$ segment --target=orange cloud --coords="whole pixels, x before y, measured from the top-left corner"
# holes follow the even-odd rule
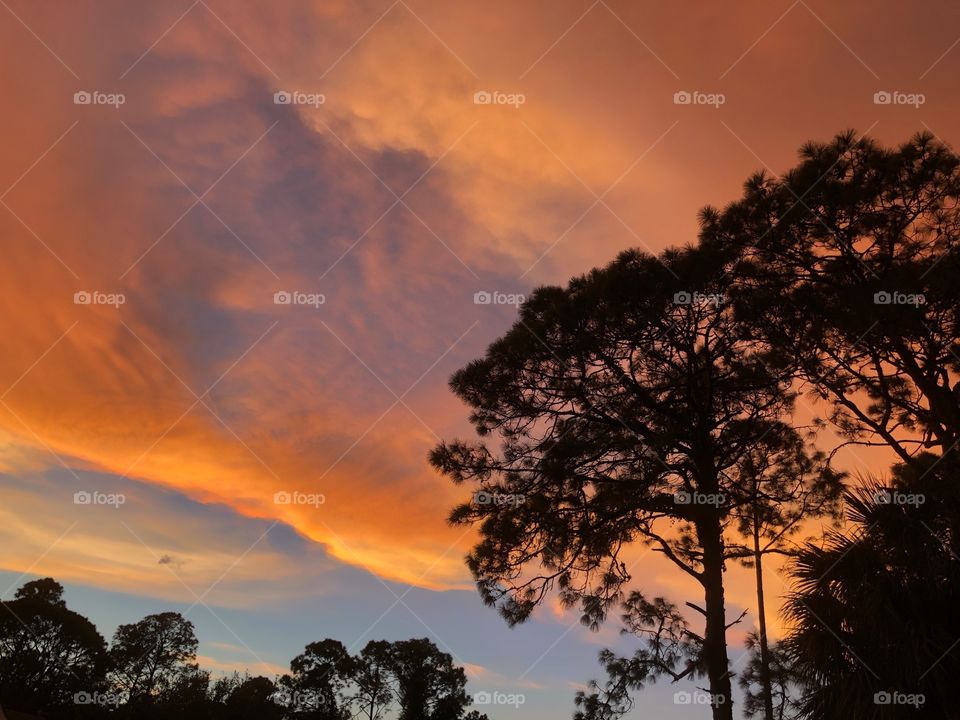
[[[525,292],[538,282],[561,282],[633,245],[656,249],[693,240],[698,206],[729,200],[752,169],[789,167],[797,144],[854,125],[900,138],[924,125],[949,132],[953,99],[945,64],[923,81],[932,101],[921,115],[884,113],[870,102],[877,81],[870,72],[889,52],[875,14],[827,8],[821,19],[849,40],[846,47],[801,6],[763,36],[782,11],[763,3],[697,15],[621,4],[525,4],[327,3],[284,5],[215,3],[192,9],[101,4],[82,15],[68,2],[42,7],[20,1],[10,6],[47,46],[15,21],[0,26],[0,45],[14,72],[4,73],[0,88],[12,101],[0,121],[3,136],[0,225],[5,242],[0,328],[7,342],[0,363],[2,468],[18,474],[65,463],[127,476],[260,519],[286,522],[348,563],[362,565],[385,577],[441,588],[468,584],[461,557],[471,539],[443,523],[449,508],[464,495],[427,469],[424,455],[437,438],[467,433],[464,410],[446,391],[444,379],[508,325],[512,310],[475,307],[471,295],[482,288]],[[93,559],[121,558],[112,574],[97,563],[102,584],[133,589],[151,575],[130,541],[80,534],[66,541],[59,574]],[[13,508],[7,518],[20,535],[11,565],[25,568],[58,532],[52,524],[27,525]],[[683,89],[723,92],[729,100],[721,109],[677,107],[671,97]],[[321,107],[273,105],[273,92],[285,88],[325,94]],[[75,91],[124,92],[120,108],[73,105]],[[318,307],[274,305],[273,294],[286,289],[324,295]],[[226,556],[188,553],[184,570],[207,578]],[[474,104],[477,90],[524,95],[520,106]],[[323,505],[277,505],[278,490],[324,495]],[[77,305],[75,292],[123,294],[123,305]],[[801,68],[791,58],[811,41],[819,53]],[[251,572],[270,572],[277,558],[264,558]],[[749,604],[748,584],[732,601]]]

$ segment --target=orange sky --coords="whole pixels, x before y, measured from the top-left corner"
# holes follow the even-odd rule
[[[3,112],[0,116],[0,235],[3,239],[0,305],[0,469],[17,480],[0,509],[5,568],[88,582],[104,588],[179,594],[132,534],[90,522],[57,541],[84,514],[66,498],[45,497],[33,480],[52,469],[104,473],[229,509],[242,517],[278,520],[329,549],[336,559],[388,578],[435,588],[469,587],[461,559],[470,539],[443,521],[463,494],[430,471],[424,457],[437,438],[466,433],[465,410],[449,395],[445,379],[508,326],[513,309],[473,304],[476,291],[525,292],[604,263],[628,245],[654,250],[694,240],[698,208],[732,200],[751,171],[788,169],[800,144],[853,127],[894,143],[925,127],[949,142],[956,134],[960,6],[948,3],[740,2],[736,3],[528,2],[85,2],[8,1],[0,10]],[[145,501],[122,509],[163,551],[177,549],[185,577],[209,584],[245,548],[218,525],[184,527]],[[256,550],[238,572],[254,577],[294,578],[300,570],[281,553]],[[273,294],[286,289],[325,295],[319,307],[275,305]],[[320,106],[274,105],[278,89],[325,95]],[[77,91],[124,93],[123,106],[75,105]],[[74,304],[78,290],[124,294],[120,307]],[[874,92],[923,93],[921,107],[874,104]],[[324,494],[323,506],[275,504],[276,491]],[[476,91],[523,94],[523,105],[476,105]],[[677,91],[723,94],[721,106],[674,104]],[[731,590],[736,602],[749,604],[749,579]]]

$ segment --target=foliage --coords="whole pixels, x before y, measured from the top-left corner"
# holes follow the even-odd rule
[[[63,588],[51,578],[28,582],[18,590],[14,600],[1,603],[0,614],[0,698],[26,711],[44,710],[58,717],[69,717],[75,693],[92,691],[99,688],[106,665],[106,649],[104,640],[90,621],[67,608],[62,598]]]
[[[472,702],[466,691],[466,673],[429,640],[371,641],[354,657],[340,641],[328,639],[308,644],[291,662],[291,673],[278,678],[233,674],[211,681],[210,674],[196,665],[197,641],[192,623],[174,611],[156,614],[118,628],[109,649],[90,621],[67,608],[60,583],[48,578],[25,583],[0,616],[0,703],[4,708],[39,713],[56,720],[119,718],[165,720],[346,720],[356,717],[381,720],[390,712],[402,720],[488,720],[484,714],[466,709]]]
[[[924,469],[903,465],[897,466],[888,487],[874,480],[848,492],[845,499],[852,528],[846,533],[830,533],[821,545],[807,544],[792,569],[797,591],[788,598],[785,614],[793,629],[786,642],[794,672],[803,685],[802,716],[814,720],[868,717],[884,720],[916,716],[917,708],[907,704],[877,705],[877,693],[900,693],[904,696],[924,696],[919,709],[925,717],[958,718],[954,681],[960,669],[960,655],[956,651],[956,641],[960,636],[960,623],[956,611],[960,593],[960,492],[956,467],[928,453],[915,459]]]

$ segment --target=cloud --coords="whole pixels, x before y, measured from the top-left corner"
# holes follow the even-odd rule
[[[534,681],[509,677],[482,665],[468,663],[464,663],[463,667],[472,685],[477,687],[515,689],[543,689],[544,685]]]
[[[256,675],[264,675],[268,677],[280,676],[287,673],[289,669],[277,664],[265,661],[231,660],[223,660],[216,657],[204,654],[197,654],[197,662],[204,670],[210,670],[215,677],[229,675],[234,673]]]
[[[666,10],[597,5],[567,34],[584,10],[573,2],[555,3],[548,14],[537,4],[393,5],[375,3],[201,4],[191,9],[106,2],[80,12],[72,3],[20,4],[10,6],[37,35],[14,22],[0,28],[3,52],[21,72],[5,73],[0,88],[12,101],[0,121],[6,152],[0,227],[6,242],[0,329],[8,340],[0,364],[0,466],[25,484],[39,471],[69,465],[169,489],[209,506],[224,506],[257,523],[278,521],[343,561],[391,578],[438,588],[470,586],[461,559],[472,538],[445,526],[447,511],[463,495],[426,467],[425,454],[438,438],[468,434],[463,407],[450,397],[443,380],[508,326],[512,310],[475,306],[474,291],[528,292],[537,282],[561,282],[633,244],[653,249],[692,240],[700,204],[729,200],[746,174],[762,163],[785,168],[799,142],[859,120],[868,128],[877,108],[850,100],[850,83],[864,83],[864,67],[799,7],[787,20],[823,43],[823,57],[796,72],[793,94],[755,78],[772,76],[800,43],[780,27],[757,45],[729,77],[723,120],[670,102],[681,82],[710,90],[718,73],[698,74],[703,52],[718,67],[748,49],[765,21],[725,14],[690,18]],[[126,95],[120,108],[73,104],[74,92],[97,89]],[[129,540],[81,537],[95,556],[130,555]],[[272,94],[281,89],[325,94],[323,105],[275,105]],[[61,529],[45,523],[43,533],[10,516],[32,550],[56,539]],[[523,106],[476,105],[477,90],[524,94]],[[146,567],[119,564],[115,576],[98,567],[103,582],[134,584],[120,576],[148,577]],[[278,290],[324,296],[317,305],[274,305]],[[74,304],[76,292],[124,296],[122,305]],[[324,504],[276,504],[277,491],[324,496]],[[211,571],[199,557],[170,547],[185,573]],[[826,19],[846,33],[872,33],[841,12]],[[812,120],[811,98],[837,101]],[[68,537],[65,542],[79,563],[86,551]],[[915,121],[897,117],[887,123],[898,132]],[[784,123],[757,122],[775,110]]]

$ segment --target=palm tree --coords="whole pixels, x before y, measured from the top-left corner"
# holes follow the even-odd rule
[[[909,466],[895,466],[889,487],[871,479],[844,495],[852,532],[826,534],[822,546],[806,545],[790,568],[797,589],[787,600],[784,613],[793,630],[784,642],[801,686],[800,717],[812,720],[854,719],[960,718],[954,687],[960,666],[960,534],[960,484],[956,483],[957,467],[927,453]]]

